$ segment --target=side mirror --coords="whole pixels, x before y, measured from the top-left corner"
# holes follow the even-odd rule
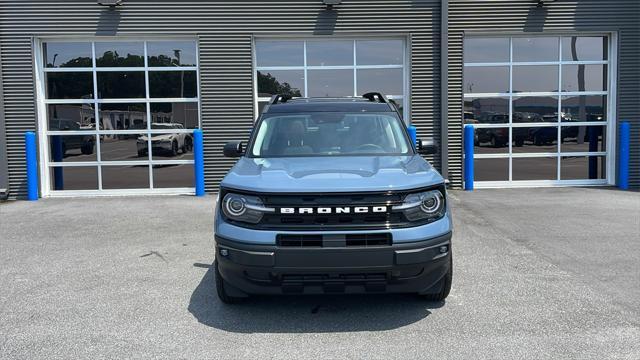
[[[230,157],[234,158],[236,157],[240,157],[244,155],[244,151],[242,142],[240,141],[232,141],[225,144],[225,145],[223,149],[223,153],[225,157]]]
[[[428,139],[424,140],[418,139],[417,142],[418,152],[421,154],[426,155],[437,154],[438,152],[438,148],[435,144],[434,140],[432,139]]]

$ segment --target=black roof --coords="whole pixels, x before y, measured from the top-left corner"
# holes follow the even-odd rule
[[[263,113],[285,113],[308,112],[339,112],[343,111],[350,112],[396,112],[394,105],[388,102],[384,102],[372,101],[366,98],[347,97],[339,98],[325,98],[302,98],[288,99],[283,102],[272,103],[266,106]]]

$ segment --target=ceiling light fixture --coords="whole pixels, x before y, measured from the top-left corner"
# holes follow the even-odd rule
[[[342,0],[323,0],[323,4],[327,6],[327,10],[332,10],[333,8],[333,6],[341,4]]]
[[[554,0],[533,0],[537,2],[537,7],[539,7],[539,8],[544,6],[545,4],[550,3],[556,1]]]
[[[97,0],[98,5],[105,6],[107,6],[111,8],[114,8],[118,6],[121,6],[122,2],[122,0]]]

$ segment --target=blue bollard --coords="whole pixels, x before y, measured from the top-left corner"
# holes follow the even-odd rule
[[[629,171],[630,149],[630,122],[622,122],[620,128],[620,136],[618,164],[618,177],[619,175],[618,184],[619,188],[623,190],[629,190]]]
[[[410,124],[407,128],[408,131],[414,147],[418,145],[416,145],[417,141],[417,129],[415,126],[411,125]]]
[[[25,148],[26,162],[27,184],[27,197],[29,201],[34,201],[38,200],[38,176],[37,165],[36,136],[34,132],[25,132]]]
[[[194,139],[194,160],[195,182],[195,196],[205,196],[204,166],[203,145],[203,134],[201,129],[197,129],[193,131]]]
[[[465,125],[464,130],[464,180],[465,190],[472,191],[474,187],[474,136],[474,127],[471,125]]]

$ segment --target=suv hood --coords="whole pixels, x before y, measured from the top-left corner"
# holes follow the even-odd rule
[[[273,193],[278,192],[349,192],[403,190],[430,186],[442,183],[444,180],[438,172],[418,154],[409,156],[302,157],[270,158],[250,158],[242,157],[224,178],[220,186],[249,191]]]

